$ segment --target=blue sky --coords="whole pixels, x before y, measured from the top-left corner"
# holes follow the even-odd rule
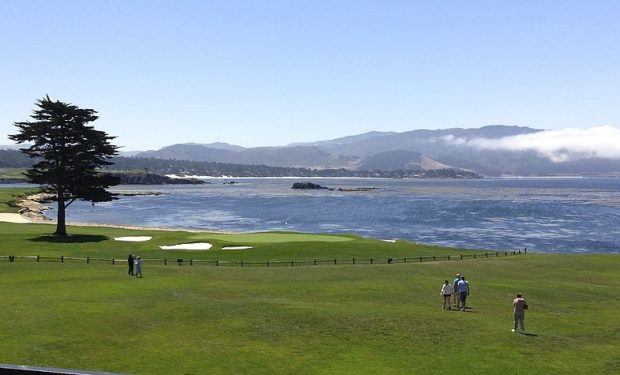
[[[552,129],[620,126],[620,1],[283,1],[39,1],[3,0],[0,21],[0,144],[9,144],[6,135],[14,132],[13,121],[27,121],[36,100],[45,95],[100,112],[95,127],[119,138],[114,141],[126,151],[152,149],[183,142],[209,143],[218,141],[247,146],[271,146],[328,139],[372,131],[398,131],[507,124]]]

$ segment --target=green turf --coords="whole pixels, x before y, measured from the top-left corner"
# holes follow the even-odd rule
[[[0,168],[0,180],[5,179],[18,179],[22,180],[26,183],[26,176],[23,174],[27,171],[26,170],[25,168]]]
[[[354,238],[350,236],[327,235],[284,232],[270,232],[266,233],[214,234],[196,234],[191,237],[194,240],[211,240],[216,239],[221,241],[243,243],[241,242],[256,243],[270,243],[293,242],[306,242],[310,241],[315,242],[339,242],[350,241]]]
[[[59,257],[63,256],[125,259],[129,253],[137,254],[146,259],[186,259],[255,262],[259,261],[276,260],[349,259],[392,258],[457,255],[461,253],[471,253],[467,250],[442,248],[434,246],[416,244],[406,241],[392,243],[351,236],[296,233],[242,233],[238,234],[200,233],[178,231],[136,230],[102,227],[84,227],[68,226],[69,238],[59,239],[52,236],[56,226],[48,224],[34,224],[30,225],[6,223],[0,223],[0,236],[4,239],[0,245],[0,255]],[[161,250],[159,246],[193,242],[207,242],[213,244],[213,249],[206,251],[170,250]],[[144,242],[130,242],[114,241],[115,237],[152,235],[152,240]],[[221,249],[228,246],[252,246],[250,250],[229,251]],[[266,238],[271,238],[273,242],[266,242]]]
[[[2,187],[0,190],[0,213],[17,213],[20,208],[16,205],[17,201],[22,199],[29,195],[37,192],[39,190],[32,188],[8,188]]]
[[[223,267],[163,265],[155,257],[260,261],[272,259],[353,258],[472,254],[466,250],[420,245],[403,241],[389,243],[350,236],[334,236],[348,241],[329,241],[331,236],[289,233],[227,235],[176,231],[140,231],[116,228],[69,227],[70,238],[61,241],[52,237],[52,225],[0,223],[0,254],[116,258],[124,260],[129,252],[146,257],[143,280],[127,276],[124,263],[71,261],[39,262],[20,258],[14,263],[0,256],[0,363],[144,374],[500,374],[615,374],[619,372],[620,300],[614,294],[620,287],[620,257],[616,255],[534,254],[420,263],[333,265],[290,267]],[[468,312],[442,311],[439,293],[442,281],[458,272],[467,275],[472,287]],[[527,335],[512,334],[511,302],[517,292],[523,293],[530,306],[526,316]],[[205,240],[214,244],[214,251],[160,251],[158,245]],[[114,236],[153,235],[152,241],[138,243],[113,241]],[[247,251],[223,251],[221,246],[248,244],[256,247]]]
[[[592,255],[531,255],[455,262],[279,268],[145,266],[143,280],[127,277],[125,267],[101,264],[1,262],[0,362],[144,374],[315,373],[342,374],[426,373],[525,374],[613,374],[619,369],[617,312],[620,304],[613,296],[620,285],[618,271],[620,264],[618,256]],[[442,280],[458,271],[468,276],[472,286],[469,312],[442,311],[439,290]],[[523,292],[530,306],[525,321],[529,337],[511,333],[511,302],[515,292]]]

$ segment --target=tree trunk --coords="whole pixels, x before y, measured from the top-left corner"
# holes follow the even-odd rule
[[[57,237],[67,237],[66,227],[65,220],[65,205],[64,192],[60,189],[58,190],[57,199],[58,199],[57,222],[56,232],[53,234]]]

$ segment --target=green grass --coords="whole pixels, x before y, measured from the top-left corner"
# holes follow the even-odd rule
[[[295,373],[357,374],[410,373],[461,373],[492,374],[500,372],[512,374],[616,374],[620,363],[617,347],[619,334],[617,312],[620,306],[614,292],[620,287],[618,272],[620,264],[617,256],[593,255],[530,255],[467,261],[382,265],[364,265],[281,268],[145,266],[143,280],[127,277],[125,267],[99,264],[0,262],[1,309],[0,314],[0,362],[144,374]],[[469,277],[472,287],[469,312],[441,311],[439,289],[442,281],[459,271]],[[524,293],[530,306],[526,319],[526,329],[536,336],[511,334],[511,301],[517,291]]]
[[[0,188],[0,213],[18,213],[19,208],[16,204],[16,202],[28,196],[29,195],[37,193],[38,189],[28,188],[6,188],[2,187],[4,188]]]
[[[26,170],[25,168],[0,168],[0,180],[3,179],[22,179],[26,182],[26,176],[23,174],[27,171]]]
[[[0,363],[144,374],[452,374],[457,372],[476,374],[614,374],[619,372],[620,302],[615,293],[620,287],[620,257],[614,255],[527,254],[518,256],[402,264],[369,264],[290,267],[222,267],[162,265],[148,258],[180,258],[238,260],[392,257],[472,253],[466,250],[441,248],[404,242],[389,243],[356,237],[284,233],[231,234],[172,231],[145,231],[96,227],[69,227],[70,238],[62,241],[49,236],[55,228],[50,225],[0,223],[0,255],[26,255],[125,258],[130,252],[146,258],[143,280],[127,276],[123,263],[42,262],[20,259],[11,263],[0,257]],[[468,312],[442,310],[439,293],[442,281],[458,272],[467,275],[472,287]],[[512,334],[511,302],[516,292],[522,292],[530,305],[526,318],[527,335]],[[215,245],[213,251],[162,251],[157,245],[207,240]],[[152,241],[137,243],[113,241],[113,236],[152,235]],[[255,245],[248,251],[222,251],[222,245]]]
[[[215,239],[227,242],[234,242],[271,243],[294,242],[306,242],[310,241],[315,242],[339,242],[350,241],[354,238],[350,236],[324,235],[316,234],[297,233],[283,232],[268,232],[264,233],[215,234],[197,234],[190,237],[194,240],[211,240]]]
[[[31,225],[4,223],[0,223],[0,236],[3,240],[0,246],[0,255],[61,257],[59,256],[126,259],[129,253],[140,255],[143,259],[184,259],[257,262],[257,261],[278,260],[346,259],[395,258],[471,253],[471,250],[441,248],[436,246],[415,244],[407,241],[391,243],[353,236],[298,233],[242,233],[238,234],[200,233],[178,231],[134,230],[118,228],[68,226],[70,236],[66,239],[58,239],[52,236],[56,226],[49,224],[35,224]],[[161,250],[159,246],[193,242],[207,242],[213,244],[213,249],[206,251],[170,250]],[[114,241],[115,237],[134,236],[139,235],[153,236],[151,240],[144,242],[128,242]],[[251,246],[253,249],[233,251],[221,250],[227,246]]]

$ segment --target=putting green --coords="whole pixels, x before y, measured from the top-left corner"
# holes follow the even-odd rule
[[[217,240],[229,242],[262,243],[302,242],[306,242],[310,241],[317,242],[339,242],[352,241],[354,237],[338,235],[310,234],[302,233],[292,233],[271,232],[267,233],[250,233],[228,234],[220,234],[216,233],[210,234],[197,234],[190,237],[195,240]]]

